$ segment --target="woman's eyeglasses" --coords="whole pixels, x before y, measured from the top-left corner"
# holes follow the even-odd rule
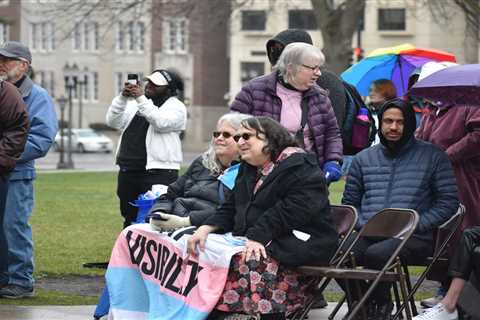
[[[255,135],[252,133],[244,133],[242,134],[241,134],[233,136],[234,141],[238,143],[241,138],[245,141],[248,141],[250,138],[251,137]]]
[[[212,134],[214,138],[216,138],[220,137],[220,134],[224,139],[228,139],[233,136],[232,135],[232,134],[228,132],[224,131],[214,131]]]
[[[320,71],[321,66],[317,65],[319,66],[311,66],[304,64],[302,64],[302,66],[315,72],[316,71]]]

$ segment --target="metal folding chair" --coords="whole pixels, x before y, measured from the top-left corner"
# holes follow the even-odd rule
[[[329,265],[334,266],[335,264],[343,254],[344,247],[347,240],[353,232],[358,219],[358,214],[355,208],[349,205],[331,205],[331,215],[336,230],[340,237],[340,241],[337,249],[330,260]],[[297,319],[305,319],[315,302],[321,297],[324,290],[331,280],[332,279],[324,278],[319,285],[313,298],[309,301],[307,303],[303,309],[293,315],[290,319],[294,320]]]
[[[319,276],[332,279],[355,280],[364,280],[369,281],[369,287],[360,300],[354,305],[352,310],[349,310],[346,320],[353,319],[363,306],[380,281],[399,282],[404,302],[408,301],[404,275],[398,255],[416,228],[419,218],[415,210],[405,209],[388,208],[382,210],[369,220],[361,229],[336,263],[335,267],[318,267],[308,266],[299,268],[304,274]],[[350,253],[357,242],[361,237],[378,237],[387,239],[394,238],[400,240],[397,248],[393,251],[382,269],[378,270],[345,266]],[[406,304],[406,313],[407,319],[411,319],[411,312],[408,304]],[[366,318],[365,312],[362,312],[363,317]],[[349,295],[349,289],[346,294]]]
[[[414,299],[414,295],[436,263],[441,263],[445,272],[448,267],[448,259],[444,256],[448,249],[455,234],[459,229],[465,213],[465,207],[460,203],[458,210],[451,218],[436,229],[435,234],[434,251],[432,256],[426,259],[426,263],[422,266],[426,267],[417,280],[414,286],[412,287],[408,270],[408,265],[402,260],[402,267],[406,276],[406,282],[408,293],[408,300],[410,303],[413,315],[418,315]],[[397,311],[392,319],[394,320],[399,318],[406,305],[403,304],[397,307]]]

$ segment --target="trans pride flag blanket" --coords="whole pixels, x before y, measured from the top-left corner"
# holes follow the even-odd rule
[[[111,306],[109,319],[122,320],[141,319],[156,320],[179,319],[190,320],[205,319],[216,304],[223,291],[227,276],[231,258],[235,254],[243,250],[244,240],[227,234],[223,235],[215,234],[210,234],[207,240],[205,252],[200,252],[198,257],[189,256],[186,252],[187,241],[195,227],[180,229],[171,234],[163,233],[152,230],[149,224],[137,224],[124,229],[119,236],[114,246],[106,275],[107,284],[110,295],[110,302]]]

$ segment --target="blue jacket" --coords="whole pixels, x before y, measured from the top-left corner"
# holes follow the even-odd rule
[[[357,227],[361,227],[376,213],[385,208],[393,207],[414,209],[419,213],[420,219],[416,232],[418,236],[427,239],[432,239],[431,231],[436,227],[449,219],[456,211],[459,205],[456,182],[450,162],[445,152],[432,144],[412,138],[402,148],[396,157],[390,156],[388,151],[382,143],[359,152],[353,159],[343,196],[342,203],[352,205],[359,211],[359,219]]]
[[[35,179],[35,173],[34,160],[42,157],[46,155],[55,138],[58,128],[58,122],[54,106],[53,101],[47,91],[36,84],[27,76],[22,83],[19,88],[26,106],[30,121],[30,129],[24,151],[18,161],[14,170],[10,176],[10,180]]]

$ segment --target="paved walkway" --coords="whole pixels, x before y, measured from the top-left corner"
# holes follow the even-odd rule
[[[83,320],[93,319],[93,312],[96,306],[42,306],[34,307],[12,306],[0,305],[0,319],[5,320]],[[337,303],[329,303],[328,307],[324,309],[313,310],[309,315],[309,320],[326,320]],[[347,310],[344,304],[340,310],[335,319],[341,319]]]
[[[96,306],[42,306],[34,307],[12,306],[0,305],[0,319],[5,320],[84,320],[93,319],[93,312]],[[335,303],[330,303],[328,308],[312,311],[309,316],[309,320],[326,320],[329,313],[334,307]],[[340,315],[336,318],[341,319]],[[342,308],[343,311],[346,308]]]

